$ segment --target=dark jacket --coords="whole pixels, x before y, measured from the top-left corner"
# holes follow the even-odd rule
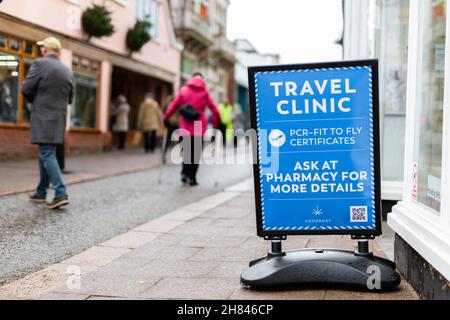
[[[73,84],[74,80],[72,71],[68,68],[55,56],[47,56],[47,57],[36,60],[32,65],[28,74],[22,86],[21,90],[26,100],[32,103],[30,139],[32,144],[63,144],[66,124],[67,109],[68,105],[72,103],[73,91]]]

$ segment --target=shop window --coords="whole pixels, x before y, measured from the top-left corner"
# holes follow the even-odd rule
[[[94,62],[91,63],[91,67],[93,71],[99,71],[99,63],[94,61]]]
[[[34,52],[35,48],[34,43],[29,41],[25,41],[25,46],[24,50],[26,54],[30,55],[34,55]]]
[[[183,74],[188,75],[192,75],[192,74],[194,71],[194,61],[191,59],[187,58],[183,58]]]
[[[18,111],[19,81],[20,60],[16,56],[0,53],[0,123],[16,123],[18,118]]]
[[[98,95],[100,74],[100,66],[99,62],[85,57],[81,57],[74,54],[72,57],[72,65],[74,72],[75,79],[74,88],[74,97],[71,110],[71,128],[88,128],[93,129],[97,128]]]
[[[6,35],[0,34],[0,48],[6,48],[7,46],[7,39]]]
[[[71,127],[76,128],[96,128],[97,120],[98,92],[98,77],[96,76],[79,73],[75,73],[75,83],[74,98],[71,110]]]
[[[29,123],[31,109],[31,105],[27,103],[24,98],[20,93],[20,85],[24,80],[27,75],[31,65],[34,59],[38,58],[38,50],[33,41],[23,39],[5,34],[0,34],[0,124],[16,124],[20,125],[24,123]]]
[[[383,139],[381,152],[382,160],[382,177],[383,181],[403,181],[403,160],[404,140],[407,82],[408,48],[409,20],[409,6],[410,4],[408,0],[378,0],[377,4],[380,10],[375,13],[380,14],[379,21],[381,26],[377,32],[378,39],[376,46],[376,54],[380,61],[380,123],[382,123],[382,135]],[[395,139],[391,139],[394,135]]]
[[[386,85],[382,101],[384,108],[386,114],[395,115],[405,115],[406,107],[407,68],[408,56],[409,0],[391,0],[389,1],[381,1],[383,16],[383,22],[380,49],[379,55],[382,60],[383,67],[382,82]]]
[[[90,65],[90,63],[89,59],[85,58],[84,57],[81,61],[81,65],[83,69],[88,70]]]
[[[20,51],[20,40],[16,38],[12,37],[10,39],[10,49],[16,51]]]
[[[74,55],[73,54],[72,60],[72,64],[74,68],[78,67],[80,64],[80,58],[78,56]]]
[[[447,1],[430,1],[424,1],[423,20],[423,33],[419,66],[421,66],[418,73],[418,109],[417,120],[418,132],[416,146],[416,160],[418,167],[418,185],[417,200],[438,212],[440,211],[441,197],[442,138],[444,86],[445,54],[446,5]]]

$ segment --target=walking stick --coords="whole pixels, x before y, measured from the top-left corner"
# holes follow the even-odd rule
[[[166,155],[166,148],[168,147],[167,142],[168,129],[166,128],[164,128],[163,133],[163,138],[161,150],[161,164],[159,168],[158,169],[158,185],[161,185],[162,183],[162,174],[163,166],[165,165],[166,161],[165,157]]]

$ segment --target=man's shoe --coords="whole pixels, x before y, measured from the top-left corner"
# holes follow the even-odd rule
[[[46,208],[51,209],[57,209],[63,206],[65,206],[69,204],[69,201],[67,196],[65,197],[54,199],[51,203],[47,203],[46,206]]]
[[[191,179],[190,183],[188,184],[191,186],[198,186],[199,185],[196,179]]]
[[[29,199],[31,202],[41,204],[46,202],[46,197],[42,197],[37,195],[38,194],[33,194],[29,196]]]
[[[182,183],[185,184],[188,182],[188,179],[186,175],[184,174],[182,174],[181,179]]]

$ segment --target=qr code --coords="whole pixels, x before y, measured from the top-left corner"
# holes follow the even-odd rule
[[[368,220],[367,206],[351,206],[350,209],[350,221],[353,222],[367,222]]]

